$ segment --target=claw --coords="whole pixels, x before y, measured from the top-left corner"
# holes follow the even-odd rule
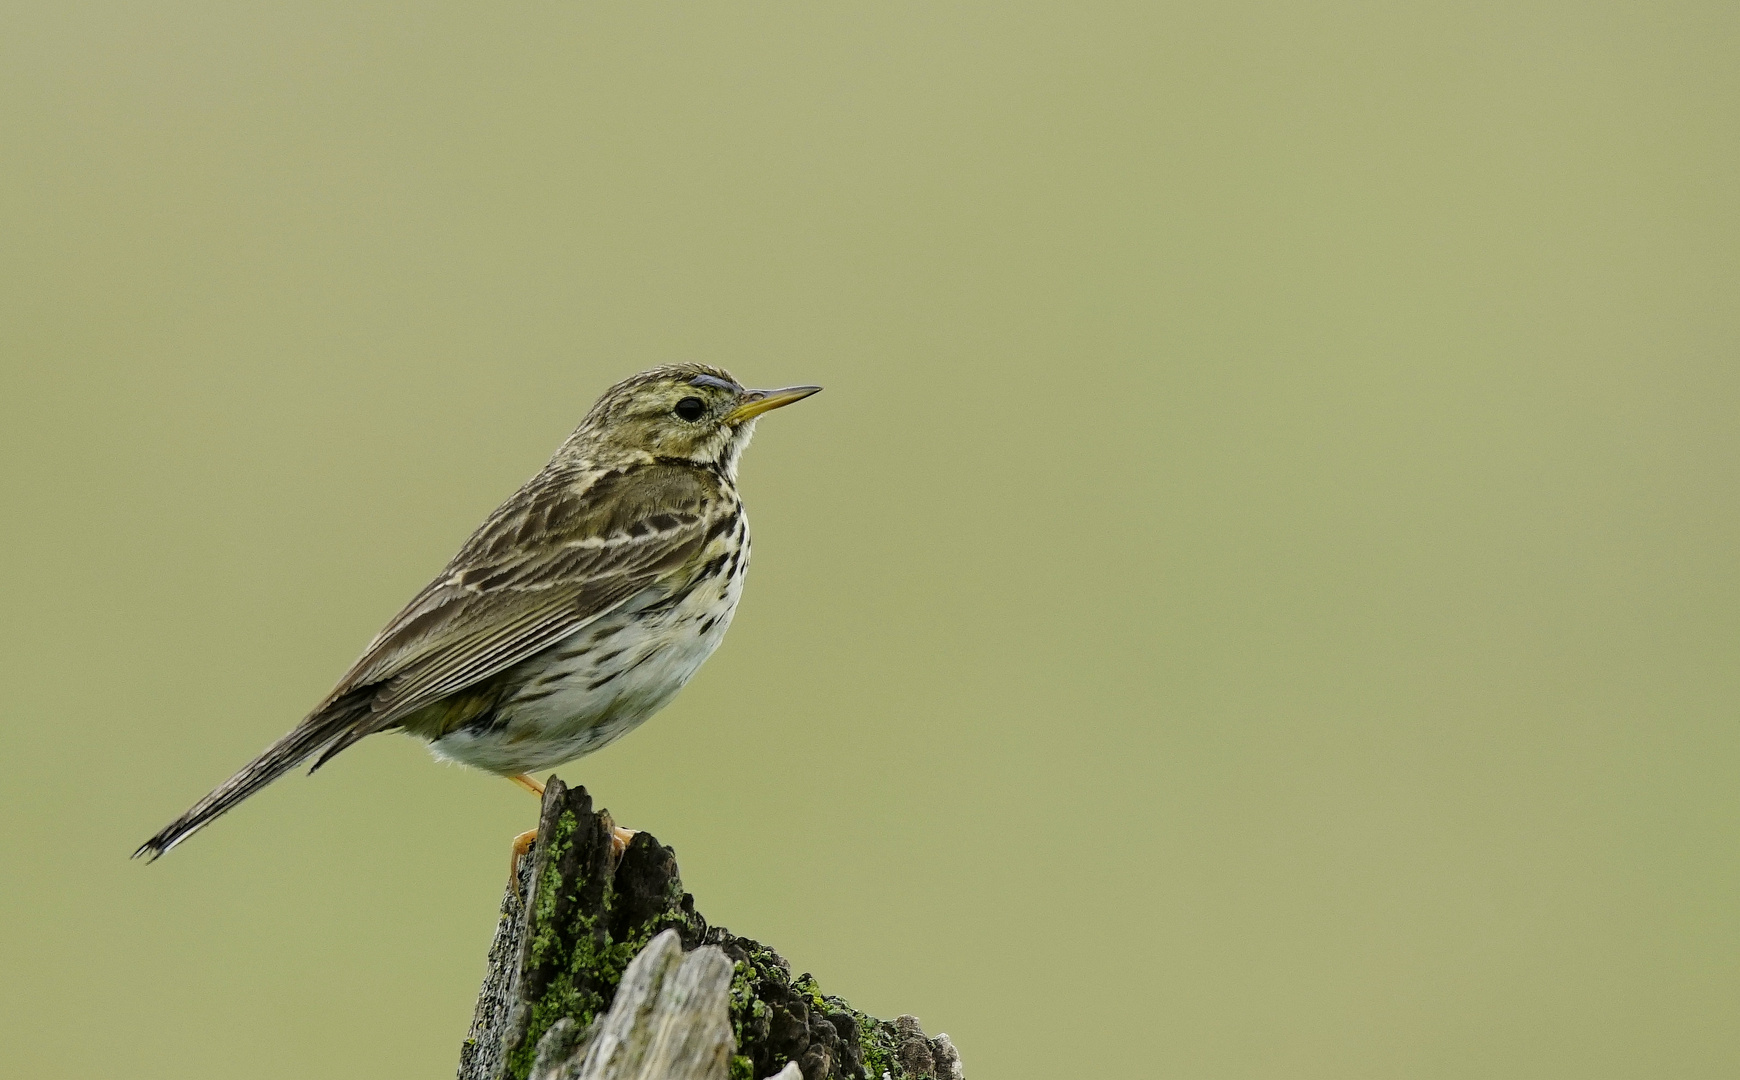
[[[612,826],[611,842],[613,858],[620,858],[628,847],[634,836],[638,834],[638,830],[631,830],[617,826]]]
[[[520,861],[527,855],[534,844],[538,834],[538,830],[532,829],[517,835],[512,841],[510,863],[509,886],[517,891]]]

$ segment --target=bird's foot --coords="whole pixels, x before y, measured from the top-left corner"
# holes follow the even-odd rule
[[[513,839],[511,848],[509,886],[517,891],[520,861],[527,854],[535,843],[539,830],[533,829],[519,834]]]
[[[634,836],[638,834],[638,830],[632,830],[612,825],[611,846],[613,858],[620,858],[628,847]]]
[[[512,782],[533,793],[537,797],[542,798],[546,785],[532,777],[530,774],[523,773],[506,777]]]
[[[509,879],[510,887],[517,888],[520,862],[529,852],[535,843],[539,830],[533,829],[517,835],[512,842],[510,856],[510,872]],[[612,825],[610,840],[612,859],[620,859],[629,846],[634,836],[638,835],[638,830],[632,830]]]

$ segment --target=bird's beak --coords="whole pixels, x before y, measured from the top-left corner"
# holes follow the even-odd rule
[[[724,418],[726,423],[741,423],[767,412],[806,398],[820,391],[821,386],[795,386],[779,389],[745,391],[741,404]]]

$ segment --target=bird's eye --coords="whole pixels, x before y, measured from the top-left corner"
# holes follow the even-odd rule
[[[674,409],[675,415],[686,421],[693,422],[699,420],[704,414],[706,410],[705,404],[701,399],[694,397],[685,397],[678,402]]]

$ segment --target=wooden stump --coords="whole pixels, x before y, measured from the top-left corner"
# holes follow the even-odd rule
[[[682,888],[674,853],[643,831],[618,858],[610,843],[612,821],[606,811],[595,812],[584,788],[569,789],[552,776],[545,792],[536,845],[518,866],[517,887],[507,890],[470,1032],[462,1048],[458,1080],[760,1080],[964,1080],[958,1054],[945,1034],[928,1039],[913,1016],[886,1022],[859,1012],[837,997],[823,994],[808,973],[793,978],[788,963],[767,946],[708,925]]]

